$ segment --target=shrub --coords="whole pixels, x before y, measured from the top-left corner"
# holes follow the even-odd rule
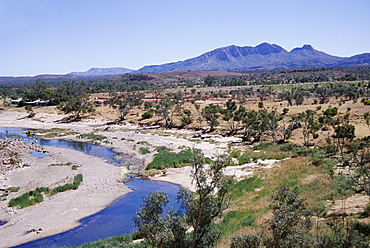
[[[240,235],[233,237],[232,240],[230,247],[231,248],[257,248],[261,247],[262,241],[261,237],[260,237],[256,235],[251,235],[239,236]]]
[[[148,149],[149,148],[140,147],[139,150],[140,153],[143,154],[148,154],[152,152]]]
[[[158,147],[157,150],[159,153],[155,155],[155,156],[152,162],[151,162],[147,165],[146,169],[159,169],[171,167],[175,167],[173,168],[185,166],[189,164],[193,161],[193,153],[191,149],[189,148],[183,150],[178,153],[169,152],[172,150],[164,147]]]
[[[150,112],[147,111],[143,113],[141,117],[143,118],[141,119],[149,119],[153,117],[153,113],[151,112]]]

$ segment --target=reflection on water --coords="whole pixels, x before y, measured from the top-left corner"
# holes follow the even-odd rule
[[[179,208],[176,198],[180,186],[169,183],[157,181],[147,181],[136,178],[126,184],[134,191],[117,200],[115,203],[98,213],[80,220],[81,225],[66,232],[27,243],[16,247],[32,248],[57,247],[80,245],[84,243],[122,234],[129,233],[136,230],[132,218],[136,210],[140,208],[140,204],[142,204],[142,197],[147,195],[152,192],[166,192],[171,200],[168,206],[171,206],[177,209]],[[124,165],[128,167],[135,162],[135,159],[126,157],[122,158],[110,148],[105,147],[83,142],[59,140],[51,140],[34,137],[28,137],[24,132],[28,129],[14,128],[0,128],[0,139],[6,137],[10,138],[15,136],[20,137],[25,142],[35,142],[41,145],[70,148],[83,152],[89,155],[107,158],[109,162],[120,166]]]
[[[4,139],[6,137],[10,139],[13,138],[21,139],[23,141],[27,143],[31,143],[33,142],[40,145],[67,148],[74,149],[83,152],[88,155],[106,158],[108,160],[107,162],[114,164],[118,166],[126,166],[131,167],[136,164],[140,164],[142,162],[138,159],[130,156],[126,156],[123,158],[117,158],[119,154],[115,153],[112,148],[101,146],[86,142],[74,141],[70,141],[58,139],[44,139],[36,136],[28,137],[25,132],[29,129],[19,128],[8,128],[0,127],[0,139]]]

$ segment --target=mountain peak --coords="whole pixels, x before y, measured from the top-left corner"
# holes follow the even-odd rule
[[[301,47],[297,47],[291,50],[294,51],[315,51],[315,50],[312,46],[308,44],[305,44]]]
[[[302,49],[313,50],[315,49],[310,45],[308,44],[305,44],[302,48]]]
[[[260,44],[255,47],[257,49],[258,53],[264,55],[272,53],[278,53],[282,51],[286,51],[283,48],[277,45],[265,42]]]

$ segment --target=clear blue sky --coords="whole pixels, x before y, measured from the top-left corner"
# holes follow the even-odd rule
[[[10,76],[46,74],[63,74],[74,71],[85,71],[93,67],[124,67],[132,69],[138,69],[145,65],[165,63],[188,59],[217,48],[230,45],[255,46],[263,42],[277,44],[288,50],[310,43],[315,49],[339,56],[349,56],[370,51],[370,0],[211,0],[27,0],[0,0],[0,76]]]

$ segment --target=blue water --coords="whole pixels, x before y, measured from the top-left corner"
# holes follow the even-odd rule
[[[0,222],[0,226],[4,225],[8,222]]]
[[[36,151],[32,151],[31,154],[32,156],[40,158],[49,157],[50,157],[50,155],[46,153]]]
[[[77,246],[84,243],[122,234],[129,233],[136,230],[135,226],[132,219],[136,210],[139,209],[142,202],[142,196],[145,196],[152,192],[166,192],[172,201],[168,204],[178,210],[179,206],[175,199],[180,186],[164,182],[150,181],[146,181],[137,178],[127,183],[134,191],[121,198],[109,207],[98,213],[81,220],[81,225],[66,232],[27,243],[15,247],[20,248],[58,247],[67,246]]]
[[[70,141],[59,139],[44,139],[37,136],[28,137],[25,132],[29,129],[19,128],[8,128],[0,127],[0,139],[3,137],[20,139],[28,144],[33,142],[40,145],[67,148],[74,149],[78,151],[83,152],[88,155],[106,158],[108,160],[107,162],[120,166],[124,166],[131,167],[131,166],[141,162],[140,160],[130,156],[127,156],[123,158],[117,158],[119,154],[115,153],[112,148],[96,145],[88,142]]]
[[[176,210],[180,207],[175,199],[180,186],[170,183],[155,181],[148,181],[136,178],[125,184],[135,191],[119,199],[110,206],[98,213],[80,220],[81,225],[63,233],[37,240],[17,246],[15,247],[35,248],[73,246],[77,246],[84,243],[118,235],[130,233],[136,230],[132,218],[142,203],[142,197],[147,195],[152,192],[166,192],[171,200],[168,206],[173,206]],[[108,162],[118,165],[131,165],[127,162],[127,158],[117,159],[118,154],[110,148],[96,145],[90,143],[60,140],[49,140],[36,137],[28,137],[24,132],[28,129],[14,128],[0,128],[0,139],[3,137],[9,137],[19,138],[26,142],[36,142],[37,144],[51,146],[71,148],[85,153],[89,155],[108,158]],[[131,158],[130,161],[136,161]]]

